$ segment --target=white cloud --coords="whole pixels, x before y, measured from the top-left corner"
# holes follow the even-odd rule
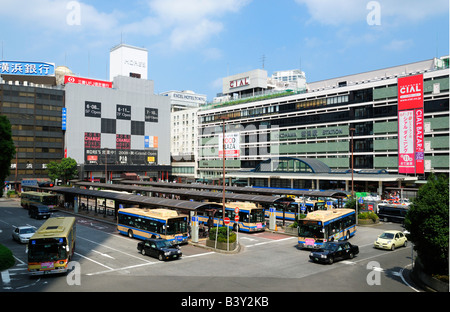
[[[97,43],[101,42],[105,43],[112,40],[118,40],[120,33],[125,36],[156,37],[154,44],[177,50],[195,47],[206,42],[225,28],[224,19],[227,14],[235,14],[253,0],[139,0],[131,1],[129,9],[119,9],[123,4],[117,5],[86,1],[56,0],[0,0],[0,20],[9,29],[34,30],[45,33],[46,37],[61,37],[69,35],[77,35],[84,39],[89,38],[96,38]],[[71,26],[68,17],[73,20],[74,15],[78,14],[79,9],[79,24]],[[112,11],[106,12],[107,7],[118,7]]]
[[[160,26],[162,31],[166,31],[170,33],[168,37],[172,48],[176,49],[191,48],[209,40],[213,36],[221,32],[225,28],[221,20],[224,15],[237,12],[247,5],[252,0],[223,0],[219,1],[215,0],[149,0],[150,14]]]
[[[384,47],[385,50],[396,52],[407,50],[411,47],[412,47],[414,43],[413,40],[409,39],[410,40],[393,40],[386,45]]]
[[[326,25],[333,25],[352,24],[356,22],[366,22],[367,16],[374,8],[366,6],[372,1],[350,0],[295,0],[298,4],[306,6],[311,17],[311,20]],[[419,0],[379,0],[374,2],[380,4],[381,24],[385,19],[392,18],[399,19],[403,21],[415,21],[427,18],[441,14],[448,14],[448,0],[431,0],[427,1]]]
[[[121,14],[117,10],[110,13],[101,12],[91,5],[78,1],[39,0],[16,0],[14,1],[0,0],[0,18],[5,21],[6,20],[10,27],[12,22],[12,29],[22,27],[34,30],[41,29],[45,31],[61,32],[74,31],[84,31],[98,34],[99,32],[106,33],[118,25],[118,19]],[[80,23],[76,25],[71,25],[68,21],[69,14],[72,18],[75,14]],[[67,5],[70,3],[76,6]]]

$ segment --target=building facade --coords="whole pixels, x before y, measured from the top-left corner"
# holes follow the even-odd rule
[[[192,91],[169,91],[160,94],[168,97],[170,99],[171,115],[171,157],[172,173],[180,182],[191,181],[195,179],[196,164],[195,159],[196,159],[198,136],[198,122],[197,113],[200,107],[206,105],[207,101],[206,95],[198,94]]]
[[[170,107],[168,98],[153,94],[153,81],[122,76],[116,76],[112,84],[113,88],[75,83],[66,83],[65,88],[65,105],[66,111],[65,148],[67,157],[73,158],[82,166],[81,177],[88,180],[110,180],[116,178],[120,178],[121,174],[131,172],[154,179],[166,179],[170,173],[170,143],[168,139],[170,132]]]
[[[64,106],[64,90],[56,85],[56,69],[54,63],[17,61],[1,61],[0,72],[0,114],[5,115],[11,123],[13,140],[16,147],[16,158],[11,160],[10,176],[5,179],[12,184],[14,180],[18,184],[23,179],[32,178],[41,179],[48,178],[47,169],[47,164],[52,161],[57,161],[64,157],[64,137],[62,133],[62,110]]]
[[[431,172],[449,173],[449,79],[448,56],[389,68],[316,82],[307,84],[308,92],[234,105],[216,105],[199,110],[199,144],[197,177],[209,179],[219,178],[222,173],[222,161],[219,155],[219,139],[224,122],[226,133],[238,133],[240,138],[239,147],[239,156],[226,159],[227,176],[234,179],[243,178],[253,185],[305,188],[319,188],[318,178],[313,186],[310,180],[315,178],[289,177],[283,173],[296,172],[293,163],[289,167],[289,161],[270,161],[271,167],[264,176],[258,169],[263,161],[286,158],[297,159],[318,159],[336,173],[353,168],[358,172],[377,172],[382,171],[396,176],[386,180],[390,182],[423,179]],[[424,174],[399,175],[399,151],[398,78],[423,75],[424,143]],[[349,188],[349,175],[337,182],[330,175],[319,179],[328,181],[324,187]],[[358,180],[367,186],[368,179],[358,176]],[[375,184],[375,190],[379,190],[381,185]]]

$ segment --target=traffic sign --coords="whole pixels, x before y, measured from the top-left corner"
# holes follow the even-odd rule
[[[239,220],[239,216],[237,214],[235,217],[235,221],[238,222]]]
[[[236,207],[235,209],[235,213],[238,214],[239,212],[239,207]]]
[[[227,217],[225,217],[224,220],[225,225],[228,225],[230,223],[230,219]]]

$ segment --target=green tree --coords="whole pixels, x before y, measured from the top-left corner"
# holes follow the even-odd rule
[[[69,157],[67,158],[63,158],[60,162],[54,161],[50,162],[47,166],[48,176],[53,180],[57,179],[61,179],[64,184],[69,180],[75,178],[78,174],[77,164],[75,160]]]
[[[14,143],[12,139],[11,124],[6,116],[0,115],[0,185],[3,186],[5,178],[10,174],[11,159],[15,156],[15,147]],[[0,192],[0,197],[2,196],[2,192]]]
[[[428,179],[426,184],[419,189],[418,195],[413,201],[405,218],[405,227],[410,233],[410,240],[414,243],[416,251],[424,266],[424,270],[431,274],[448,274],[448,263],[449,223],[449,180],[445,175],[435,176],[433,173]]]

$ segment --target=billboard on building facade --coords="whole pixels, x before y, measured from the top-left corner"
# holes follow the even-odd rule
[[[64,84],[71,83],[86,85],[107,88],[112,88],[112,82],[99,80],[85,78],[72,76],[66,76],[68,75],[64,76]]]
[[[240,157],[240,134],[239,132],[236,132],[232,133],[226,133],[225,135],[225,139],[223,139],[223,134],[219,134],[219,157],[223,157],[224,151],[225,149],[225,158],[230,157]],[[225,143],[225,148],[224,146]]]
[[[423,82],[423,75],[417,75],[400,78],[398,78],[398,173],[407,173],[424,174],[424,137]]]

